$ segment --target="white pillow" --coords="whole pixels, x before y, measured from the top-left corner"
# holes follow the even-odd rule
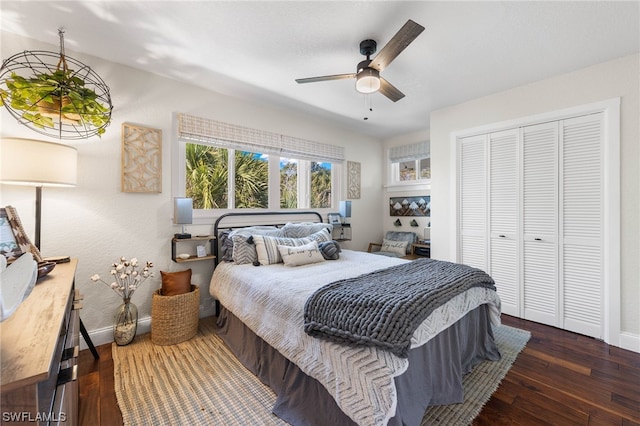
[[[253,239],[257,253],[257,260],[262,265],[266,265],[284,262],[278,249],[278,245],[294,247],[305,245],[315,240],[308,238],[294,238],[276,237],[260,235],[253,235]]]
[[[295,247],[278,245],[278,249],[283,259],[285,266],[293,266],[291,267],[316,263],[326,261],[319,249],[317,241],[313,241],[302,246]]]
[[[398,241],[383,239],[382,247],[381,247],[380,251],[400,254],[402,256],[406,256],[406,248],[410,241]]]

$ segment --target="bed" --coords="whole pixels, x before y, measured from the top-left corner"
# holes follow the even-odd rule
[[[289,257],[285,266],[275,249],[270,255],[265,248],[268,240],[294,239],[299,246],[331,246],[323,242],[307,243],[308,238],[322,237],[322,217],[316,213],[301,213],[316,218],[316,222],[298,226],[291,217],[281,226],[234,227],[225,225],[227,221],[245,223],[257,213],[233,213],[219,217],[214,227],[215,235],[228,234],[214,249],[217,263],[210,283],[210,294],[221,304],[218,316],[218,333],[244,365],[275,391],[277,398],[272,412],[292,425],[419,425],[427,406],[463,402],[462,376],[483,360],[498,360],[500,355],[493,339],[492,326],[499,325],[500,301],[493,287],[470,287],[452,296],[445,302],[436,306],[408,337],[410,341],[400,348],[353,341],[347,342],[328,336],[312,337],[314,321],[309,318],[309,304],[320,293],[335,284],[359,279],[372,285],[374,275],[397,276],[399,271],[414,267],[410,261],[342,249],[337,256],[330,249],[330,259],[292,267]],[[259,259],[243,258],[246,241],[255,246]],[[438,261],[425,260],[421,268],[442,266]],[[280,232],[292,229],[294,237],[281,236]],[[238,257],[234,259],[227,251],[231,248]],[[309,226],[309,231],[296,235],[305,226]],[[348,315],[346,322],[355,322]],[[220,252],[225,244],[227,253]],[[287,257],[281,248],[280,255]]]

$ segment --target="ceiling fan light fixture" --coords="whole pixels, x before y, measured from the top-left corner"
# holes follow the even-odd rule
[[[357,74],[356,79],[356,90],[361,93],[367,94],[375,92],[379,90],[381,85],[380,80],[379,71],[375,69],[366,67]]]

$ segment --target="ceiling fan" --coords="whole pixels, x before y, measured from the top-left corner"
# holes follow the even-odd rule
[[[399,90],[386,80],[379,74],[412,42],[424,31],[424,27],[409,19],[402,27],[380,51],[373,60],[369,57],[376,52],[377,46],[376,41],[371,39],[363,40],[360,44],[360,53],[366,56],[366,60],[362,61],[358,64],[356,73],[333,75],[296,79],[299,84],[341,79],[356,78],[356,91],[367,94],[378,91],[394,102],[402,99],[405,95]]]

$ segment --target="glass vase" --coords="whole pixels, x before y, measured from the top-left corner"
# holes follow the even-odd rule
[[[130,301],[130,299],[123,299],[123,303],[119,307],[116,312],[114,318],[114,328],[113,326],[114,340],[118,346],[126,345],[132,342],[136,334],[138,319],[138,311],[137,306]]]

